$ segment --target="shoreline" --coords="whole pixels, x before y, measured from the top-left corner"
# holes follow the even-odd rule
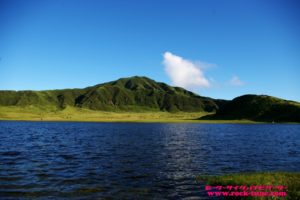
[[[213,176],[205,175],[199,175],[195,178],[197,182],[202,182],[209,186],[213,188],[215,186],[223,188],[215,191],[228,192],[238,192],[239,194],[244,192],[249,193],[249,187],[257,186],[262,188],[263,187],[270,186],[274,189],[257,189],[253,191],[256,191],[268,193],[269,192],[284,192],[285,194],[282,198],[289,199],[299,199],[300,195],[299,189],[300,187],[300,172],[269,171],[263,171],[261,172],[250,172],[230,173],[222,175]],[[240,198],[261,199],[273,199],[275,195],[263,196],[245,196],[241,195]],[[240,190],[225,189],[229,186],[238,186]],[[207,193],[214,190],[205,188]],[[227,200],[230,196],[222,196]],[[275,196],[275,200],[281,197],[279,196]],[[243,187],[248,189],[242,189]],[[281,190],[279,188],[280,186]]]
[[[299,125],[300,123],[294,122],[282,122],[278,123],[266,122],[260,122],[248,120],[200,120],[194,119],[196,120],[190,119],[178,119],[174,120],[168,119],[159,120],[155,119],[139,120],[128,120],[112,119],[102,120],[104,119],[96,120],[82,120],[62,119],[45,119],[41,120],[37,119],[10,119],[0,118],[0,121],[6,121],[27,122],[80,122],[85,123],[83,122],[90,123],[180,123],[201,124],[274,124],[279,125],[292,124]]]

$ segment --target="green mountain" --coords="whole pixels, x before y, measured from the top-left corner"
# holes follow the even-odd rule
[[[201,119],[224,120],[238,120],[243,119],[256,121],[277,122],[300,122],[300,103],[281,99],[264,95],[246,95],[238,97],[230,101],[214,99],[200,96],[184,89],[179,87],[172,87],[164,83],[160,83],[146,77],[142,77],[134,76],[135,77],[123,78],[109,82],[81,89],[70,89],[37,91],[0,91],[0,107],[5,108],[12,106],[20,109],[21,112],[25,108],[37,108],[44,111],[52,111],[67,110],[64,108],[81,108],[99,111],[124,111],[128,112],[159,111],[176,112],[180,111],[187,112],[215,112],[215,114],[202,117]]]
[[[68,89],[58,90],[36,91],[0,91],[0,106],[21,106],[19,107],[34,106],[44,108],[52,107],[51,108],[63,109],[68,106],[84,108],[93,110],[114,111],[143,111],[150,110],[174,112],[179,111],[189,112],[204,111],[210,112],[218,110],[217,102],[223,102],[224,101],[199,96],[182,88],[176,87],[172,87],[164,83],[160,83],[145,77],[134,76],[129,78],[122,78],[118,80],[89,87],[82,89]]]
[[[265,95],[243,95],[225,103],[217,110],[216,114],[208,116],[203,117],[202,119],[220,119],[233,120],[246,119],[255,121],[276,122],[300,122],[300,103],[286,100],[278,98]]]

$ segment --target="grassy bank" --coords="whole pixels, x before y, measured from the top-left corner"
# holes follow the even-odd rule
[[[113,112],[95,111],[91,110],[72,107],[68,107],[63,110],[58,110],[54,107],[40,108],[32,106],[27,107],[7,106],[0,106],[0,120],[17,120],[40,121],[81,121],[104,122],[178,122],[201,123],[256,123],[248,120],[197,120],[201,117],[212,113],[202,112],[178,112],[174,113],[158,111],[136,112]]]
[[[287,198],[280,197],[274,198],[276,197],[252,197],[247,199],[294,199],[292,200],[300,199],[300,173],[282,172],[263,172],[261,173],[246,173],[232,174],[220,176],[198,176],[197,179],[198,182],[204,182],[208,185],[215,186],[219,185],[226,186],[230,185],[233,186],[255,186],[253,185],[260,186],[264,186],[268,185],[277,186],[283,186],[287,187]],[[244,200],[248,198],[243,197]]]

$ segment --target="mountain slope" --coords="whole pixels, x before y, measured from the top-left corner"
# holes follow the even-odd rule
[[[274,97],[263,95],[244,95],[236,98],[230,101],[213,99],[206,97],[202,97],[198,95],[179,87],[172,87],[164,83],[160,83],[146,77],[142,77],[134,76],[135,77],[123,78],[109,82],[81,89],[71,89],[38,91],[0,91],[0,106],[7,108],[14,106],[19,109],[25,111],[25,108],[36,109],[45,112],[49,111],[53,112],[67,110],[66,108],[81,108],[98,111],[124,111],[128,112],[159,111],[178,112],[176,111],[191,112],[216,112],[215,114],[203,117],[200,119],[225,120],[238,120],[243,119],[255,121],[278,122],[300,122],[300,103],[281,99]]]
[[[203,111],[211,112],[218,109],[217,100],[215,102],[213,99],[199,96],[182,88],[169,86],[163,83],[159,83],[146,77],[142,77],[134,76],[136,77],[122,78],[118,80],[81,89],[50,90],[46,91],[0,91],[0,106],[19,106],[23,107],[28,106],[44,107],[63,109],[68,106],[84,108],[95,110],[114,111],[120,110],[129,111],[136,111],[151,110],[175,112],[180,111],[190,112]]]
[[[232,100],[226,103],[218,109],[215,115],[203,117],[203,119],[224,119],[233,120],[246,119],[256,121],[279,122],[300,122],[300,103],[292,101],[289,101],[278,98],[265,95],[243,95]]]

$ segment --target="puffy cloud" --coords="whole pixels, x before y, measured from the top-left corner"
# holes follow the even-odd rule
[[[230,78],[229,84],[233,86],[240,86],[244,85],[244,81],[243,83],[239,78],[239,77],[234,75],[231,79]]]
[[[207,68],[208,67],[213,65],[211,64],[200,62],[193,62],[185,59],[179,56],[175,55],[170,52],[165,52],[163,56],[164,58],[163,63],[165,67],[165,70],[167,74],[170,78],[173,84],[184,88],[189,89],[197,87],[208,87],[210,86],[210,82],[206,79],[203,73],[203,69]]]

